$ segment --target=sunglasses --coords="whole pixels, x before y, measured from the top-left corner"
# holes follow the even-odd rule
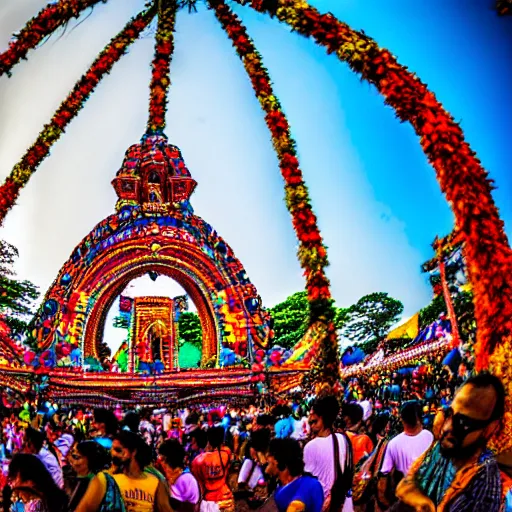
[[[465,436],[473,432],[483,429],[495,420],[492,418],[485,420],[480,420],[472,418],[460,413],[454,413],[453,408],[448,406],[443,408],[443,413],[445,419],[451,418],[454,431],[460,432]]]

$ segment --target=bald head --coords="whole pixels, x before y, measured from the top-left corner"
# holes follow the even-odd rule
[[[457,393],[456,397],[466,407],[468,407],[477,414],[473,417],[480,419],[486,419],[499,420],[503,418],[505,410],[505,389],[500,379],[494,375],[487,372],[483,372],[469,378],[462,386]]]
[[[480,420],[487,420],[493,417],[498,397],[495,389],[492,386],[479,388],[469,383],[463,385],[457,392],[453,401],[453,408],[458,412],[472,418]]]

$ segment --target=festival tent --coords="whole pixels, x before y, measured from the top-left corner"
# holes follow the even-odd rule
[[[350,347],[342,354],[341,361],[344,366],[348,366],[362,362],[366,356],[365,352],[359,347],[355,346],[356,347]]]

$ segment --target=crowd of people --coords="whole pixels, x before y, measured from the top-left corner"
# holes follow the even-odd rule
[[[224,512],[256,510],[287,512],[298,512],[463,511],[495,512],[512,509],[512,472],[505,456],[498,460],[488,447],[490,439],[499,431],[504,412],[505,389],[498,378],[484,372],[460,382],[460,377],[441,368],[427,373],[395,374],[345,381],[341,395],[314,397],[299,393],[269,406],[244,404],[213,408],[207,406],[176,410],[59,408],[53,405],[43,414],[25,407],[20,415],[4,411],[0,442],[3,482],[2,504],[4,512],[147,512],[151,511]]]

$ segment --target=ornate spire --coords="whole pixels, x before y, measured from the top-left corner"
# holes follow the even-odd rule
[[[118,211],[125,206],[142,206],[145,211],[152,213],[166,213],[172,208],[182,208],[188,205],[189,198],[198,184],[191,176],[185,164],[179,148],[168,143],[167,137],[162,134],[146,134],[142,138],[140,143],[132,145],[126,152],[122,166],[112,183],[119,199],[116,206]]]

